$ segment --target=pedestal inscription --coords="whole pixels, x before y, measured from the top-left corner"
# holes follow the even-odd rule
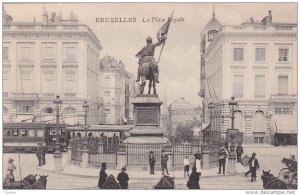
[[[156,108],[138,107],[140,108],[136,108],[137,112],[137,125],[157,125],[159,124],[158,117],[158,109]]]

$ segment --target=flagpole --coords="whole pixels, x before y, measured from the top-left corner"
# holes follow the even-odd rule
[[[170,22],[168,26],[166,31],[166,35],[167,35],[170,24],[173,16],[174,10],[172,10],[172,13],[170,18]],[[161,49],[158,60],[157,64],[158,63],[159,63],[162,52],[165,44],[165,40],[164,42]]]

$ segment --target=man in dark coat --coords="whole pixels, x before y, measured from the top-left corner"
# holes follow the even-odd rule
[[[128,189],[128,183],[129,179],[128,174],[124,171],[126,171],[126,167],[124,166],[123,166],[120,173],[118,175],[117,179],[119,182],[121,189]]]
[[[222,146],[219,150],[218,154],[219,164],[219,174],[221,174],[221,167],[223,167],[223,175],[225,175],[225,166],[227,155],[226,150],[224,146]]]
[[[197,167],[193,166],[191,176],[190,174],[189,181],[187,183],[187,187],[190,189],[200,189],[199,180],[200,180],[200,176],[201,174],[196,172],[196,168]]]
[[[45,157],[47,152],[47,148],[45,147],[43,143],[40,143],[40,146],[41,150],[40,148],[41,152],[41,159],[42,165],[45,165],[46,161],[46,157]]]
[[[43,150],[41,142],[38,142],[37,145],[36,155],[38,159],[38,166],[44,165],[43,164]]]
[[[167,165],[168,158],[169,160],[167,153],[166,155],[163,149],[162,151],[161,160],[162,174],[163,176],[164,174],[164,170],[166,170],[167,175],[169,175]]]
[[[150,175],[153,174],[154,174],[154,169],[155,161],[156,161],[154,156],[153,151],[150,151],[149,158],[150,171]]]
[[[257,159],[256,158],[256,153],[253,153],[251,159],[250,157],[249,163],[251,174],[251,182],[253,182],[253,180],[256,181],[256,170],[259,169],[259,164]]]
[[[236,149],[237,158],[237,162],[241,162],[241,156],[243,153],[243,146],[242,148],[241,144],[240,142]]]
[[[99,175],[98,187],[101,189],[102,189],[102,187],[105,181],[106,181],[107,175],[105,171],[106,169],[106,163],[102,163],[101,169]]]

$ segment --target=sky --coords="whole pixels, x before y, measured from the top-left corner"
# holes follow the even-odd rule
[[[167,105],[182,97],[189,102],[196,106],[201,105],[201,100],[197,93],[200,91],[200,36],[205,26],[212,17],[213,5],[215,8],[215,16],[222,25],[238,25],[248,20],[252,17],[259,21],[268,15],[268,10],[272,10],[273,22],[286,22],[297,23],[297,3],[44,3],[49,16],[52,11],[58,14],[61,10],[63,19],[67,19],[72,11],[77,16],[79,23],[88,25],[99,39],[103,48],[100,53],[100,58],[108,55],[119,61],[122,61],[128,71],[136,75],[138,64],[138,59],[134,56],[138,51],[146,45],[146,39],[148,35],[152,37],[154,42],[157,42],[156,34],[164,22],[160,20],[155,20],[151,23],[152,17],[156,18],[165,19],[171,15],[172,10],[174,10],[173,18],[182,20],[171,24],[166,42],[159,62],[160,76],[160,82],[157,87],[160,100],[167,100]],[[42,22],[43,3],[4,3],[3,5],[8,14],[13,17],[15,22],[32,22],[35,16],[36,22]],[[96,18],[113,18],[136,18],[136,22],[96,22]],[[155,56],[157,60],[161,48],[157,47],[155,51]],[[150,22],[142,22],[147,20],[149,17]]]

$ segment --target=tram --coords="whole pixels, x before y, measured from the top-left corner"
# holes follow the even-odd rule
[[[3,152],[20,153],[31,153],[36,151],[37,146],[37,142],[42,142],[46,146],[49,153],[54,152],[55,145],[56,141],[56,124],[54,123],[35,122],[31,123],[21,122],[10,122],[8,123],[3,123]],[[60,124],[59,127],[61,151],[64,151],[66,145],[67,139],[66,124]]]

